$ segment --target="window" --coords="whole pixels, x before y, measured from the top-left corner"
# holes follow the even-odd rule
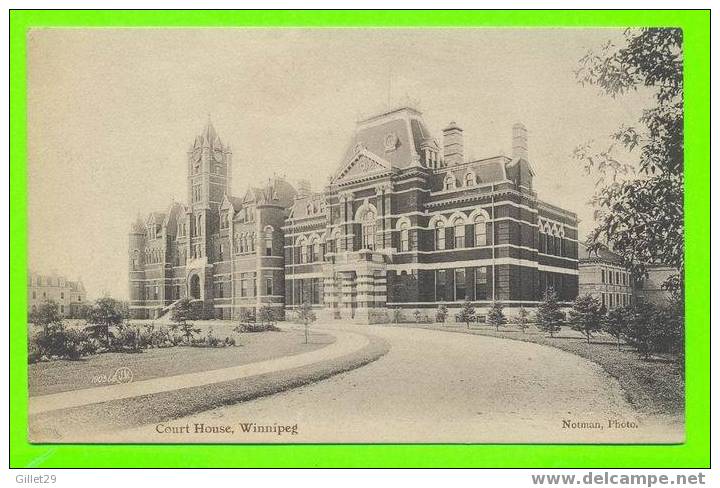
[[[271,256],[273,251],[272,231],[267,230],[269,231],[266,231],[265,242],[265,255],[267,256]]]
[[[305,263],[309,262],[308,259],[308,254],[309,246],[305,246],[303,242],[300,246],[300,263]]]
[[[339,232],[336,234],[335,241],[335,252],[338,253],[341,251],[342,247],[342,238],[340,233]]]
[[[606,279],[605,274],[605,270],[603,269],[601,269],[601,283],[605,283]]]
[[[474,284],[475,288],[475,300],[483,300],[487,299],[487,267],[484,266],[475,268]]]
[[[64,313],[64,305],[60,305],[60,312],[63,313]]]
[[[456,183],[455,177],[451,174],[449,174],[445,177],[444,184],[444,190],[450,190],[455,189]]]
[[[47,293],[45,292],[43,292],[43,297],[44,299],[47,298]]]
[[[475,176],[473,173],[469,172],[465,175],[465,186],[467,187],[474,186],[475,182]]]
[[[153,294],[154,300],[158,300],[159,296],[159,286],[157,285],[154,286]]]
[[[60,298],[62,299],[66,298],[64,296],[64,292],[61,292],[60,294]]]
[[[455,301],[465,300],[466,296],[466,273],[464,267],[459,269],[455,269],[454,283],[455,285]]]
[[[273,295],[273,279],[271,278],[266,278],[265,287],[265,296],[269,296]]]
[[[319,239],[315,238],[313,245],[313,252],[314,260],[317,261],[321,261],[322,259],[321,247],[321,243]]]
[[[241,286],[240,295],[241,297],[245,297],[249,296],[249,281],[246,273],[242,273],[244,274],[241,274]]]
[[[435,250],[445,250],[445,233],[444,222],[438,221],[435,228]]]
[[[32,298],[35,299],[36,299],[36,291],[33,291],[32,294]]]
[[[601,303],[602,307],[605,307],[606,305],[605,294],[603,293],[601,293]]]
[[[373,250],[375,246],[376,217],[374,211],[367,211],[363,217],[362,226],[362,245],[363,249]]]
[[[446,275],[446,270],[436,270],[436,276],[435,299],[436,301],[440,301],[445,300],[445,295],[446,297],[445,291],[447,278]]]
[[[410,246],[409,245],[409,225],[407,222],[403,222],[400,227],[400,251],[405,252],[409,251]]]
[[[454,222],[454,248],[457,249],[465,247],[465,224],[462,218],[458,217]]]
[[[485,219],[481,216],[476,216],[474,222],[474,242],[475,246],[485,246],[487,243],[487,235],[486,237],[487,228]]]

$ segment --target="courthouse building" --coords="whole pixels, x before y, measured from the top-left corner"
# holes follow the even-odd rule
[[[465,157],[463,128],[453,122],[443,129],[441,141],[431,135],[420,112],[406,106],[359,122],[344,156],[327,186],[318,192],[294,188],[278,177],[257,188],[250,187],[241,198],[231,196],[232,152],[209,124],[188,150],[188,204],[174,203],[164,212],[154,212],[132,225],[129,252],[131,308],[134,317],[155,317],[167,312],[175,301],[186,296],[203,303],[206,313],[218,318],[235,318],[241,309],[267,305],[285,311],[310,301],[320,314],[365,322],[376,308],[435,308],[442,303],[456,308],[469,298],[481,309],[497,299],[507,306],[535,306],[548,286],[556,289],[562,301],[571,302],[578,294],[577,214],[540,200],[533,187],[534,172],[528,154],[527,130],[521,123],[512,127],[512,157],[498,156],[476,160]]]

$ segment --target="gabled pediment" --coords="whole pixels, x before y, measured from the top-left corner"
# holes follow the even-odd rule
[[[346,164],[338,171],[333,179],[333,182],[353,180],[353,179],[382,174],[392,171],[392,166],[390,162],[373,153],[363,146],[358,146],[354,154]]]

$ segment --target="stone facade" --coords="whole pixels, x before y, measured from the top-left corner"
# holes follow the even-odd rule
[[[419,111],[403,107],[360,122],[341,162],[325,188],[314,193],[302,187],[300,194],[283,179],[274,179],[260,188],[251,188],[241,199],[229,196],[232,153],[220,140],[210,123],[188,151],[188,206],[175,202],[165,213],[153,213],[132,225],[129,241],[131,308],[134,317],[155,317],[167,311],[177,299],[186,296],[202,303],[207,315],[227,319],[237,317],[241,309],[268,305],[284,311],[296,309],[302,302],[310,302],[320,315],[364,322],[372,319],[373,313],[388,307],[435,308],[441,303],[457,308],[468,298],[481,308],[498,299],[508,306],[536,306],[546,287],[556,288],[562,301],[571,302],[578,294],[577,216],[572,212],[541,201],[533,188],[534,171],[528,158],[527,130],[519,123],[512,128],[513,157],[499,156],[478,160],[466,160],[462,129],[453,121],[443,132],[442,145],[430,134]]]
[[[621,265],[619,256],[607,249],[601,249],[596,252],[589,253],[585,245],[580,243],[579,250],[579,293],[583,295],[588,294],[594,297],[608,310],[629,305],[634,299],[634,292],[630,272]]]
[[[65,317],[75,317],[79,316],[80,308],[86,304],[87,295],[82,281],[73,281],[67,280],[65,276],[55,274],[45,275],[33,272],[30,272],[28,278],[28,312],[34,312],[43,302],[52,301],[58,304],[58,309],[60,314]]]

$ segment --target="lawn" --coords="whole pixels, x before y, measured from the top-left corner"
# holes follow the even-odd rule
[[[599,364],[608,374],[617,379],[623,389],[630,404],[640,412],[651,415],[667,415],[673,417],[680,417],[684,414],[685,396],[685,388],[684,373],[677,363],[666,358],[654,358],[650,360],[642,360],[630,346],[622,344],[619,350],[615,339],[605,334],[597,334],[589,345],[582,334],[565,327],[552,338],[531,325],[525,333],[511,325],[504,326],[498,331],[489,326],[473,324],[469,330],[466,325],[453,323],[444,324],[437,323],[428,325],[411,324],[412,327],[428,328],[453,332],[476,334],[530,342],[554,347],[570,352]]]
[[[303,331],[282,327],[282,331],[238,334],[232,331],[233,323],[205,322],[199,325],[203,330],[201,336],[212,326],[214,335],[222,339],[227,336],[235,338],[237,346],[217,348],[180,346],[156,349],[146,349],[138,353],[106,353],[90,356],[78,361],[59,360],[29,364],[29,396],[35,396],[94,387],[103,385],[103,379],[112,377],[119,368],[127,367],[131,370],[133,381],[137,381],[166,376],[210,370],[239,365],[311,351],[331,344],[335,340],[332,335],[312,332],[310,344],[304,344]]]

